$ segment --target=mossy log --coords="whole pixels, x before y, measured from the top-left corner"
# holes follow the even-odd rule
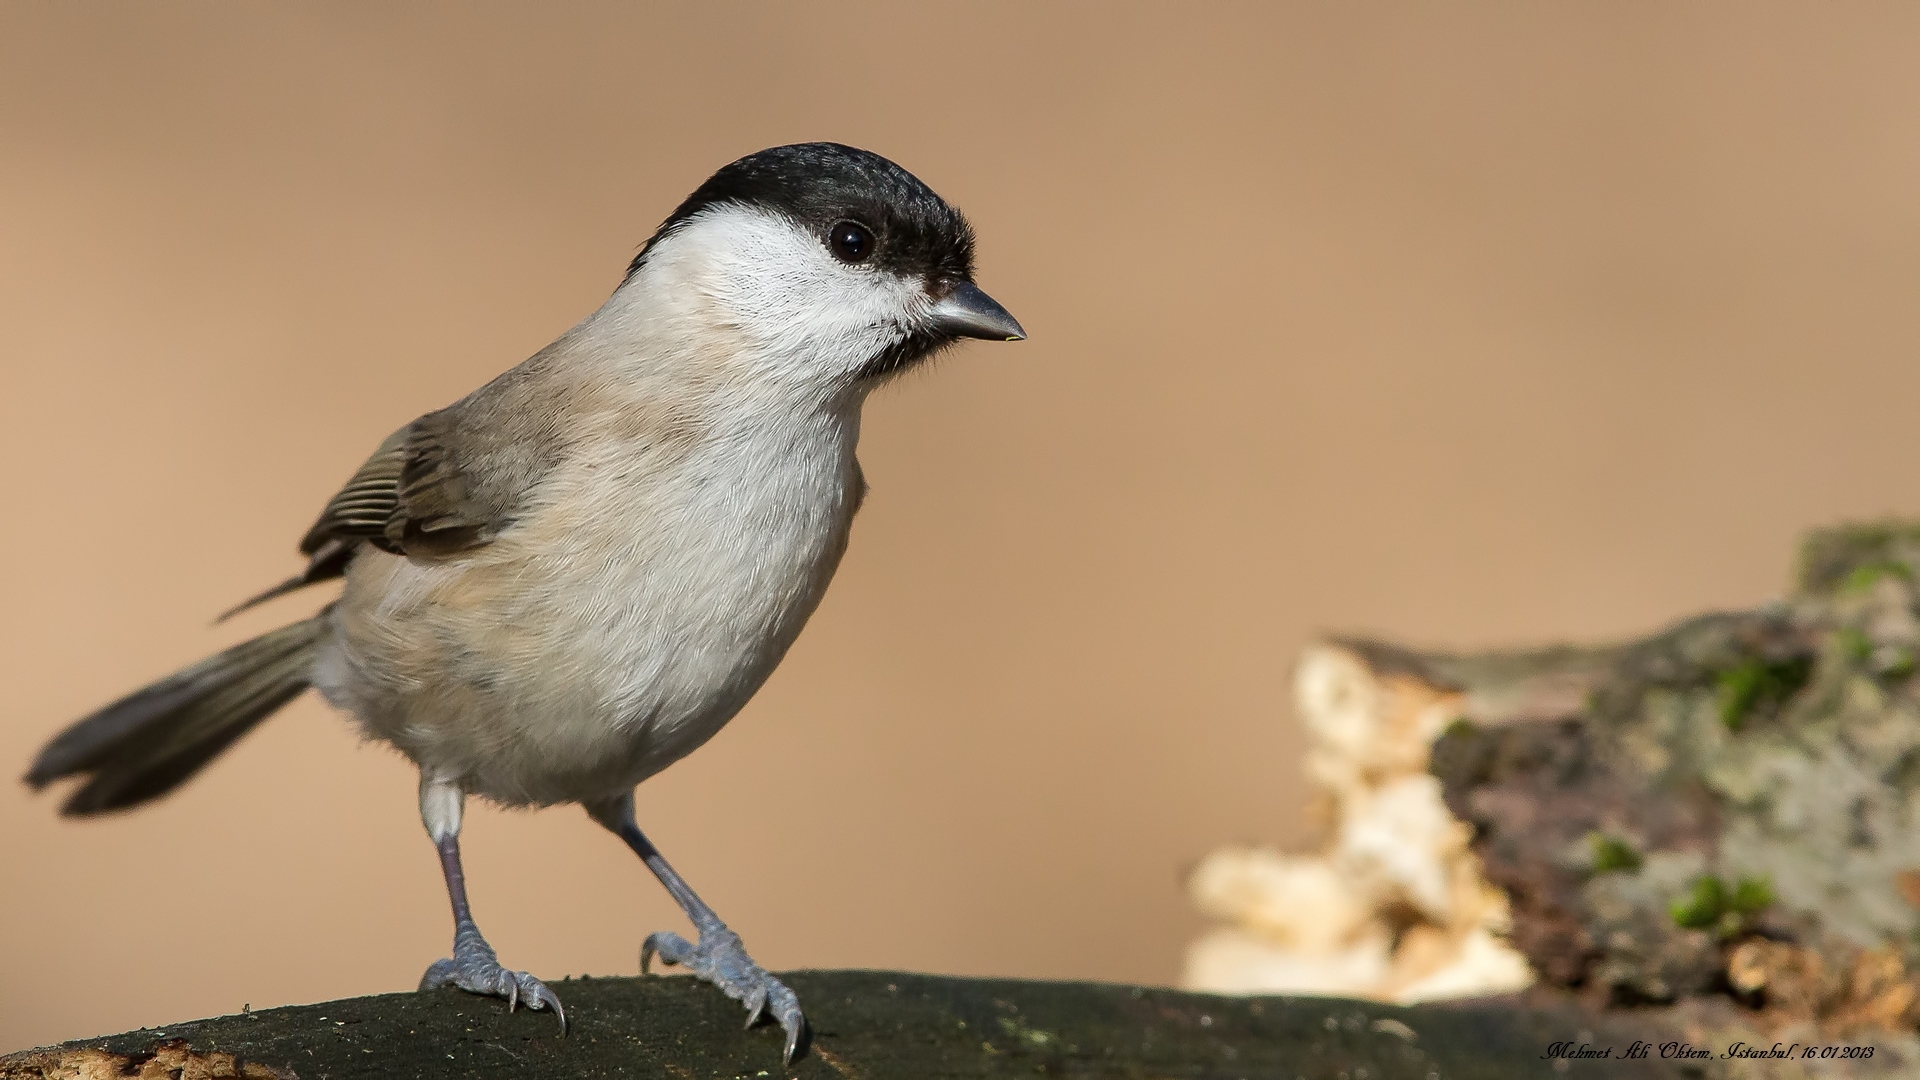
[[[1378,642],[1336,641],[1381,687],[1408,681],[1456,717],[1436,720],[1430,764],[1451,814],[1471,828],[1471,849],[1486,880],[1504,892],[1511,913],[1508,939],[1536,972],[1543,992],[1569,995],[1589,1007],[1714,1029],[1717,1038],[1857,1040],[1881,1045],[1875,1068],[1893,1060],[1920,1066],[1920,677],[1920,524],[1890,523],[1827,530],[1810,538],[1790,596],[1760,609],[1702,615],[1633,643],[1464,656],[1424,653]]]
[[[1112,985],[948,978],[903,973],[806,971],[782,975],[806,1003],[815,1031],[811,1052],[789,1069],[780,1067],[777,1028],[743,1032],[739,1007],[703,984],[684,977],[590,978],[559,983],[573,1026],[563,1038],[551,1013],[508,1012],[504,1004],[451,990],[374,996],[200,1020],[0,1057],[0,1080],[73,1080],[114,1077],[340,1080],[348,1077],[427,1078],[778,1077],[936,1080],[949,1077],[1275,1078],[1321,1080],[1493,1080],[1542,1076],[1549,1047],[1565,1039],[1615,1044],[1617,1058],[1648,1026],[1610,1030],[1566,1008],[1526,1008],[1495,1002],[1402,1008],[1330,998],[1234,998]],[[1578,1061],[1582,1077],[1696,1076],[1658,1058],[1657,1050],[1647,1061]]]

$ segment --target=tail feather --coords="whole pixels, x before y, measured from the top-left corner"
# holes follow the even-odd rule
[[[73,724],[45,746],[24,779],[37,789],[61,778],[85,774],[89,779],[64,802],[62,813],[74,817],[127,808],[164,795],[187,780],[247,732],[310,685],[312,662],[326,624],[326,612],[244,642],[138,691]]]

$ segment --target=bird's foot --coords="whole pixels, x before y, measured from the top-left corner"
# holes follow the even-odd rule
[[[505,969],[498,961],[495,953],[472,922],[464,922],[456,928],[454,955],[434,962],[425,973],[418,988],[423,991],[451,986],[476,994],[496,997],[508,1001],[510,1011],[523,1005],[532,1010],[552,1009],[558,1017],[563,1035],[567,1029],[566,1014],[557,996],[537,979],[525,972]]]
[[[663,931],[651,934],[641,948],[641,969],[644,974],[655,954],[667,965],[681,965],[745,1005],[748,1012],[747,1027],[752,1027],[769,1013],[786,1032],[784,1060],[790,1065],[804,1050],[811,1033],[793,992],[749,957],[738,935],[721,924],[700,933],[698,943],[691,944],[678,934]]]

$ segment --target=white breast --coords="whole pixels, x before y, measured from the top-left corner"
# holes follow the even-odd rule
[[[773,670],[818,602],[842,554],[858,495],[856,409],[674,447],[608,438],[579,449],[546,481],[522,522],[467,558],[433,565],[370,552],[356,561],[336,617],[340,647],[317,679],[329,698],[357,714],[370,733],[396,745],[427,769],[502,802],[547,804],[617,794],[700,746],[740,709]]]

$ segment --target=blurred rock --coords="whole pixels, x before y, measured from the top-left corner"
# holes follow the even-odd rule
[[[1297,711],[1312,738],[1306,769],[1324,798],[1329,839],[1313,854],[1284,854],[1264,849],[1226,848],[1207,856],[1190,878],[1189,892],[1200,911],[1223,925],[1190,948],[1183,981],[1189,988],[1238,993],[1275,992],[1341,995],[1404,1003],[1518,991],[1533,982],[1524,959],[1499,937],[1508,925],[1504,898],[1483,879],[1469,850],[1470,832],[1447,810],[1439,781],[1427,772],[1433,739],[1470,704],[1458,689],[1423,675],[1410,654],[1360,642],[1335,642],[1308,649],[1295,670]]]

